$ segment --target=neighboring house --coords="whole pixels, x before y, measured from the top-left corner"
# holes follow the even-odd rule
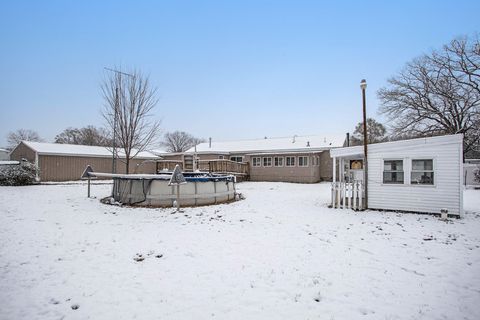
[[[463,215],[463,136],[459,134],[372,144],[368,145],[368,209],[394,210],[440,214],[444,210],[448,210],[448,214],[457,215]],[[352,182],[358,186],[356,182],[363,180],[363,146],[355,146],[335,149],[331,151],[334,164],[338,163],[338,174],[334,171],[336,183],[332,184],[336,191],[332,193],[332,201],[335,207],[349,207],[352,202]]]
[[[25,159],[32,163],[35,163],[40,169],[39,179],[42,181],[61,181],[78,180],[83,172],[87,165],[91,165],[96,172],[112,173],[112,150],[106,147],[48,143],[23,141],[11,152],[11,160],[20,160]],[[151,173],[155,172],[155,161],[159,158],[150,152],[141,152],[131,160],[129,168],[130,173]],[[117,149],[118,157],[116,163],[117,173],[125,173],[124,155],[121,149]]]
[[[464,184],[468,186],[478,186],[480,185],[480,181],[476,181],[474,178],[474,174],[476,170],[480,170],[480,159],[465,159],[464,164]]]
[[[184,153],[156,153],[165,160],[182,162],[186,171],[193,170],[194,158],[201,169],[204,162],[213,162],[219,160],[228,160],[248,164],[249,181],[275,181],[309,183],[313,183],[326,180],[331,182],[332,176],[332,162],[329,152],[332,148],[341,147],[345,140],[344,135],[331,136],[317,135],[300,136],[217,142],[213,141],[202,143],[188,150]]]
[[[3,161],[10,160],[9,153],[9,151],[5,149],[0,148],[0,161]]]

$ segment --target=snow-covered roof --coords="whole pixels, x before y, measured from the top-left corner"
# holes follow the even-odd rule
[[[319,151],[338,147],[342,147],[346,137],[343,135],[313,135],[301,136],[279,137],[246,140],[226,141],[212,141],[210,147],[209,142],[202,143],[196,146],[196,152],[201,153],[232,153],[285,152],[303,152]],[[188,149],[189,153],[195,152],[195,147]]]
[[[0,165],[17,165],[21,162],[17,161],[14,161],[6,160],[4,161],[0,161]]]
[[[40,142],[22,141],[24,144],[36,152],[40,155],[64,155],[77,156],[108,157],[112,157],[112,152],[111,148],[99,146],[74,145],[70,144],[46,143]],[[141,159],[155,159],[159,157],[147,151],[143,151],[138,153],[134,158]],[[124,158],[125,154],[121,148],[117,148],[117,153],[120,158]],[[135,155],[137,151],[132,149],[132,155]]]
[[[424,145],[441,144],[450,143],[454,142],[461,143],[463,139],[463,134],[455,134],[453,135],[447,135],[430,137],[426,137],[404,140],[392,141],[372,144],[368,144],[368,154],[375,152],[380,152],[391,149],[396,148],[406,148],[420,146]],[[331,157],[345,157],[363,155],[363,144],[358,146],[354,146],[334,149],[330,153]]]
[[[158,148],[150,150],[150,152],[158,156],[165,155],[171,155],[172,153],[160,148]]]
[[[9,153],[9,150],[1,148],[0,147],[0,152],[4,152]]]

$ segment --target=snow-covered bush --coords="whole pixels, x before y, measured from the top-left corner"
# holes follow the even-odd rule
[[[38,169],[35,165],[25,161],[22,161],[21,164],[15,165],[0,165],[0,185],[7,186],[15,186],[30,185],[36,183],[36,177]]]

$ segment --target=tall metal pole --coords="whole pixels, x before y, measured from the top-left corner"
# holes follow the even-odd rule
[[[368,143],[367,136],[367,128],[366,105],[366,95],[365,91],[366,91],[367,84],[365,79],[362,79],[361,82],[360,86],[362,90],[363,113],[363,129],[364,151],[364,180],[365,198],[364,205],[365,209],[368,209],[368,159],[367,154],[368,156],[367,143]]]
[[[117,121],[117,117],[119,105],[119,85],[121,85],[121,75],[131,76],[129,77],[135,78],[135,75],[123,72],[113,69],[105,67],[103,68],[106,70],[112,72],[118,75],[119,75],[119,80],[115,79],[116,86],[115,91],[115,98],[114,113],[113,134],[112,149],[113,147],[112,154],[112,173],[116,173],[116,137]]]
[[[116,173],[116,162],[115,158],[116,150],[116,136],[117,120],[118,100],[118,85],[117,83],[115,90],[115,96],[114,115],[113,134],[113,142],[112,161],[112,173]]]

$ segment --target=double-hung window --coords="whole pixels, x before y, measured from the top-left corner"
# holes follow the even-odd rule
[[[231,156],[230,159],[232,161],[241,163],[242,161],[243,163],[243,157],[241,156]]]
[[[284,158],[282,157],[274,157],[274,166],[277,167],[283,167],[284,165]]]
[[[272,157],[264,157],[263,160],[263,166],[266,167],[271,167],[272,165]]]
[[[403,184],[404,182],[403,160],[384,160],[383,183],[386,184]]]
[[[295,157],[291,156],[287,156],[286,159],[286,166],[289,167],[294,167],[295,165]]]
[[[307,167],[308,165],[308,157],[306,156],[299,156],[298,159],[298,166],[301,167]]]
[[[260,167],[261,165],[261,158],[259,157],[253,157],[252,160],[252,166],[255,167]]]
[[[413,159],[412,161],[411,180],[411,184],[432,185],[434,184],[434,176],[433,159]]]

